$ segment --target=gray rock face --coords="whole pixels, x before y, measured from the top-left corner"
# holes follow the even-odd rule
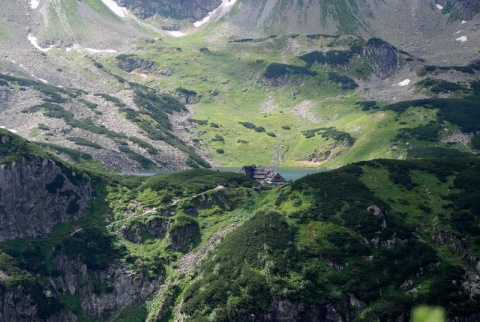
[[[288,73],[286,73],[282,75],[277,77],[269,78],[264,77],[263,80],[263,84],[267,86],[279,87],[283,86],[287,84],[290,78],[290,74]]]
[[[444,8],[445,13],[448,13],[457,15],[463,19],[472,19],[480,10],[480,1],[476,0],[439,0],[435,2],[445,7]]]
[[[0,111],[3,110],[9,106],[12,94],[11,95],[11,91],[8,87],[0,86]]]
[[[30,295],[25,294],[22,286],[16,286],[9,291],[4,293],[0,302],[0,320],[5,321],[31,321],[35,317],[37,312],[36,307],[31,305],[31,299]],[[19,319],[19,316],[23,316],[23,319]]]
[[[177,227],[171,230],[169,234],[168,240],[171,244],[172,248],[176,250],[181,250],[188,246],[188,247],[192,248],[194,239],[199,235],[199,228],[197,223],[193,223],[182,226]]]
[[[74,178],[68,175],[53,161],[34,156],[31,160],[24,159],[20,161],[0,165],[0,240],[13,239],[27,236],[40,237],[45,236],[57,223],[67,223],[81,218],[85,215],[92,192],[91,182],[82,178]],[[72,179],[78,181],[72,184]]]
[[[130,57],[128,58],[116,61],[116,63],[117,67],[128,72],[131,72],[136,69],[148,70],[149,71],[154,71],[156,66],[156,63],[151,61],[146,60],[135,57]]]
[[[105,270],[97,271],[88,270],[86,265],[77,260],[71,260],[63,256],[58,256],[55,261],[55,265],[63,275],[49,280],[54,285],[56,289],[74,295],[80,296],[82,300],[81,305],[82,311],[87,315],[103,320],[107,319],[113,313],[141,303],[159,287],[163,281],[163,275],[153,280],[149,279],[145,270],[139,271],[133,271],[129,269],[122,263],[114,263]],[[99,291],[94,286],[100,284],[106,286],[104,291]]]
[[[371,66],[375,73],[379,78],[384,79],[393,74],[399,67],[400,62],[400,58],[399,53],[395,47],[385,42],[378,39],[370,39],[367,43],[364,48],[364,55],[366,56],[368,64]]]
[[[221,0],[177,0],[173,1],[169,0],[152,1],[152,0],[147,1],[137,0],[117,0],[118,4],[132,9],[136,15],[143,19],[151,17],[157,14],[161,14],[161,15],[174,18],[185,19],[192,21],[196,21],[204,18],[207,14],[220,6],[222,2]]]
[[[119,234],[124,238],[129,241],[137,244],[142,243],[145,239],[145,237],[161,238],[165,236],[170,224],[169,220],[161,217],[157,217],[150,220],[145,223],[139,223],[133,227],[122,226],[119,230]]]
[[[0,321],[9,321],[24,322],[39,321],[38,314],[38,310],[32,299],[32,296],[25,291],[23,286],[18,285],[7,291],[1,290],[0,293]],[[65,310],[61,312],[44,319],[41,321],[50,322],[77,321],[76,316],[71,311]]]

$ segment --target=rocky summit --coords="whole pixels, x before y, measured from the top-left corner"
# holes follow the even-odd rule
[[[480,3],[476,0],[400,1],[356,0],[190,0],[3,0],[0,15],[0,321],[404,321],[467,322],[480,320],[480,224],[479,191],[480,113],[480,62],[479,49]],[[262,169],[280,178],[285,168],[319,171],[293,181],[262,181],[262,177],[240,173],[241,168]]]

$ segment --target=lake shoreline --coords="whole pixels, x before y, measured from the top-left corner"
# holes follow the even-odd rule
[[[285,168],[278,168],[272,167],[272,170],[279,173],[288,181],[293,181],[298,179],[307,175],[323,172],[329,171],[329,169],[321,168],[295,168],[291,167]],[[151,176],[161,174],[168,174],[180,172],[187,170],[161,170],[157,171],[133,172],[120,173],[123,175],[146,176]],[[207,170],[215,171],[239,173],[241,169],[240,167],[230,167],[226,168],[212,168]]]

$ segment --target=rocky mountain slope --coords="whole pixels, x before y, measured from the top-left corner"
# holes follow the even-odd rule
[[[245,37],[261,37],[280,34],[315,34],[319,33],[339,35],[344,34],[354,34],[369,38],[378,37],[417,56],[439,64],[465,64],[478,57],[478,49],[474,41],[479,35],[478,14],[480,10],[478,1],[383,1],[371,0],[362,2],[346,0],[332,2],[320,0],[316,1],[264,1],[239,1],[238,10],[226,22],[228,32]],[[473,41],[460,42],[455,40],[461,36],[465,36]]]
[[[192,2],[150,1],[45,0],[22,2],[7,0],[0,16],[1,70],[0,95],[0,126],[16,131],[24,137],[47,145],[68,160],[122,171],[217,166],[239,166],[250,163],[284,166],[314,166],[337,167],[350,162],[375,158],[411,158],[410,148],[452,148],[459,153],[477,153],[475,130],[449,118],[442,130],[411,144],[420,136],[403,135],[410,129],[424,126],[439,119],[436,113],[443,105],[436,104],[436,109],[411,109],[409,113],[394,115],[387,106],[398,101],[431,98],[460,98],[478,94],[476,81],[479,77],[478,52],[474,39],[478,38],[478,7],[476,1],[425,2],[373,1],[337,1],[333,4],[325,1],[196,1]]]
[[[0,15],[0,320],[10,321],[358,321],[410,321],[412,307],[421,304],[444,307],[449,321],[467,322],[480,320],[479,162],[480,140],[480,63],[478,59],[479,1],[280,0],[111,1],[103,0],[5,0]],[[101,172],[201,168],[212,165],[237,166],[254,163],[277,166],[326,167],[338,169],[305,177],[280,188],[265,187],[240,174],[197,169],[145,178]]]
[[[56,220],[56,225],[41,234],[9,236],[0,243],[0,318],[11,321],[173,321],[234,320],[243,321],[254,320],[351,321],[365,320],[410,321],[411,307],[420,304],[445,306],[449,321],[475,321],[480,317],[478,298],[480,291],[480,255],[478,245],[478,158],[420,161],[395,161],[381,160],[356,164],[333,171],[311,175],[280,188],[261,187],[243,175],[197,169],[174,174],[138,177],[99,174],[70,166],[13,134],[1,130],[1,166],[17,175],[24,171],[15,164],[28,165],[36,174],[35,189],[44,191],[30,198],[30,202],[38,204],[56,198],[67,190],[67,180],[62,187],[54,190],[49,173],[54,168],[67,178],[70,191],[79,191],[89,186],[88,206],[80,217],[71,217],[68,209],[59,209],[47,217],[30,216],[29,227],[41,227],[45,221]],[[3,219],[13,214],[2,193],[0,214]],[[25,184],[11,181],[1,187],[12,192]],[[28,216],[29,208],[16,209],[19,216]],[[24,229],[23,222],[11,222],[14,228]]]
[[[158,15],[165,17],[180,19],[186,19],[193,22],[201,20],[211,12],[220,6],[223,0],[201,0],[187,1],[183,0],[177,1],[169,1],[167,0],[157,1],[121,0],[117,2],[120,6],[130,8],[138,16],[143,19],[152,17]]]

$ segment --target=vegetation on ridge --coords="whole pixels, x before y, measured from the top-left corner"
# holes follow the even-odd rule
[[[460,158],[439,160],[379,160],[357,163],[333,171],[307,176],[281,188],[258,187],[258,183],[240,174],[199,169],[147,177],[133,177],[84,172],[93,184],[95,197],[85,218],[69,223],[58,224],[45,238],[25,238],[0,242],[0,267],[8,276],[0,282],[4,293],[20,285],[36,304],[38,317],[49,318],[68,309],[82,319],[92,318],[78,305],[84,293],[71,293],[59,284],[49,284],[48,279],[61,279],[68,274],[77,274],[62,263],[84,264],[91,277],[85,281],[93,294],[100,296],[116,292],[116,279],[104,279],[101,272],[123,266],[145,283],[165,283],[149,298],[142,298],[140,306],[116,313],[119,320],[132,318],[132,310],[147,320],[162,319],[173,322],[176,312],[184,313],[187,320],[198,321],[213,318],[217,320],[242,319],[252,315],[281,317],[278,303],[289,303],[296,319],[311,320],[329,312],[345,319],[394,321],[400,317],[407,319],[413,306],[424,304],[445,307],[448,317],[466,317],[478,315],[478,297],[469,292],[476,282],[470,278],[480,257],[478,204],[479,158]],[[3,130],[3,134],[17,140],[0,146],[4,155],[28,155],[41,149]],[[179,259],[190,252],[204,255],[189,263]],[[218,244],[209,241],[219,239],[224,236]]]

